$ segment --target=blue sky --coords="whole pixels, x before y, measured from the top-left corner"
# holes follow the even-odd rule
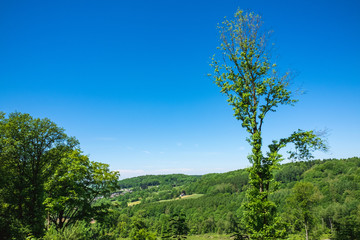
[[[298,96],[300,101],[293,107],[280,107],[277,112],[269,115],[263,127],[265,144],[271,140],[286,136],[299,128],[306,130],[329,129],[328,140],[330,151],[326,153],[314,153],[317,158],[345,158],[360,155],[359,139],[360,99],[360,81],[358,72],[360,68],[360,1],[222,1],[218,0],[210,1],[88,1],[0,1],[0,111],[8,113],[16,111],[28,113],[35,117],[48,118],[65,128],[67,133],[80,139],[82,149],[92,160],[108,163],[112,170],[119,170],[123,178],[137,175],[174,173],[201,174],[212,172],[222,172],[243,168],[249,165],[247,158],[250,149],[245,139],[247,135],[235,118],[225,98],[207,74],[211,72],[210,59],[219,44],[219,37],[216,26],[225,16],[232,17],[237,8],[253,11],[262,15],[266,28],[273,29],[279,65],[282,70],[292,69],[296,74],[292,87],[305,90],[305,94]]]

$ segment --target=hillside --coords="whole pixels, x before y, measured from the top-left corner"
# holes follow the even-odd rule
[[[108,199],[103,199],[98,202],[111,204],[112,216],[108,216],[98,224],[107,223],[108,232],[118,232],[119,236],[126,237],[131,233],[135,221],[140,221],[147,230],[159,236],[165,233],[172,215],[180,213],[184,214],[189,231],[193,235],[209,233],[229,234],[235,230],[241,221],[242,210],[241,205],[244,198],[249,174],[243,169],[221,174],[208,174],[201,176],[171,175],[145,176],[122,180],[119,183],[122,188],[132,188],[127,193]],[[270,199],[277,204],[281,216],[286,220],[285,225],[291,239],[303,239],[304,226],[301,217],[306,209],[311,222],[310,232],[313,239],[360,239],[360,158],[355,157],[341,160],[334,159],[297,162],[284,164],[274,173],[278,185]],[[306,199],[299,200],[295,197],[300,190],[303,196],[308,196],[307,206],[301,209]],[[198,197],[177,199],[181,193]],[[128,207],[128,203],[138,201],[139,204]],[[108,225],[111,218],[113,223]]]

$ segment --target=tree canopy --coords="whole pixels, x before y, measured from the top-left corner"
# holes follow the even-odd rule
[[[43,233],[45,220],[47,216],[46,206],[52,218],[54,212],[58,213],[62,211],[70,211],[71,215],[61,215],[67,218],[69,224],[78,218],[74,212],[83,214],[89,209],[95,197],[105,195],[113,189],[118,179],[118,173],[110,172],[107,165],[89,161],[88,157],[81,155],[78,141],[74,138],[66,135],[64,130],[48,119],[34,118],[28,114],[16,112],[10,113],[7,118],[4,113],[0,113],[0,224],[0,231],[4,239],[14,238],[21,239],[27,234],[31,234],[36,237],[41,237]],[[61,225],[64,218],[58,218]],[[46,198],[46,205],[43,203]]]
[[[78,144],[76,139],[67,136],[62,129],[48,119],[33,118],[29,114],[15,113],[10,113],[7,119],[3,113],[0,119],[0,154],[1,168],[7,172],[4,182],[3,194],[2,198],[5,204],[3,211],[8,212],[22,224],[23,228],[28,228],[31,232],[37,236],[41,236],[43,229],[43,223],[45,219],[45,215],[43,203],[44,197],[44,184],[53,173],[55,169],[58,165],[63,154],[70,149],[75,148]]]
[[[80,150],[74,150],[64,155],[61,160],[60,164],[54,173],[46,183],[45,188],[47,195],[44,203],[48,212],[49,220],[59,229],[71,224],[79,220],[91,219],[95,215],[96,209],[93,204],[98,197],[105,197],[110,195],[110,193],[115,192],[118,188],[118,173],[109,171],[108,165],[101,163],[90,161],[88,157],[81,154]]]

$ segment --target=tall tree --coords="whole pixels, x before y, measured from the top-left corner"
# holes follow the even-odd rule
[[[180,214],[174,214],[170,220],[169,225],[171,229],[172,238],[179,240],[188,238],[186,236],[189,230],[189,229],[186,222],[186,215],[182,212],[178,213]]]
[[[44,196],[44,183],[53,172],[60,161],[61,154],[77,146],[77,141],[73,138],[69,138],[64,132],[64,130],[48,119],[33,118],[28,114],[16,113],[9,114],[7,119],[4,113],[0,113],[0,164],[2,169],[5,169],[8,175],[4,180],[4,185],[0,186],[2,194],[1,197],[5,207],[5,211],[9,213],[19,221],[23,227],[28,228],[36,236],[41,236],[44,228],[45,217],[43,204]]]
[[[57,229],[61,229],[74,223],[78,220],[83,220],[93,218],[101,206],[94,206],[94,203],[97,198],[107,196],[118,188],[118,172],[110,171],[107,164],[90,161],[88,157],[81,154],[80,150],[74,150],[63,155],[60,163],[55,172],[50,178],[45,185],[47,196],[44,203],[48,212],[48,219],[55,225]]]
[[[221,92],[227,96],[229,105],[233,106],[234,115],[242,124],[249,134],[247,140],[252,148],[252,153],[247,157],[252,165],[249,169],[249,187],[247,193],[247,201],[244,205],[244,216],[246,228],[252,239],[263,239],[281,237],[284,233],[279,226],[276,216],[276,206],[268,198],[271,192],[270,183],[274,180],[273,171],[279,164],[283,157],[277,152],[289,143],[294,143],[296,149],[289,155],[294,159],[311,158],[311,151],[318,149],[327,149],[320,138],[312,131],[306,131],[298,130],[289,137],[281,139],[270,144],[268,152],[264,155],[262,149],[262,129],[265,118],[269,112],[275,112],[279,105],[293,105],[296,101],[288,87],[291,73],[280,74],[276,64],[271,56],[270,32],[264,30],[262,21],[260,16],[253,13],[246,13],[240,10],[235,13],[234,20],[226,20],[219,26],[222,42],[219,49],[222,53],[222,60],[213,59],[212,64],[215,72],[213,76],[217,85],[221,88]]]
[[[297,182],[293,188],[293,193],[288,199],[288,204],[291,210],[296,217],[297,215],[297,221],[304,227],[305,233],[305,239],[308,240],[309,238],[309,232],[313,224],[314,217],[313,208],[316,203],[322,198],[322,196],[318,189],[310,182]]]
[[[135,216],[130,220],[132,220],[131,227],[132,228],[129,234],[129,238],[133,240],[155,240],[156,238],[155,234],[151,231],[148,228],[143,220],[143,218],[139,216]]]

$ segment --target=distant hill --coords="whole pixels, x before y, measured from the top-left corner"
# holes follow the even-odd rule
[[[228,234],[232,232],[241,219],[242,211],[241,205],[245,197],[248,179],[248,173],[246,169],[242,169],[225,173],[216,173],[199,176],[189,176],[181,174],[140,176],[119,181],[120,188],[133,190],[111,199],[102,199],[103,202],[111,202],[113,211],[118,213],[122,223],[131,225],[132,218],[139,217],[150,230],[160,234],[171,216],[180,212],[186,215],[187,222],[191,234],[215,233]],[[291,239],[302,239],[303,227],[295,211],[297,205],[291,205],[290,201],[294,191],[294,186],[300,182],[312,186],[318,197],[311,210],[312,222],[311,235],[313,239],[359,239],[360,233],[360,158],[355,157],[347,159],[330,159],[288,163],[281,165],[274,175],[278,184],[270,198],[278,207],[279,214],[286,222]],[[163,201],[173,199],[178,199],[181,193],[197,197],[184,198],[180,201]],[[128,205],[132,201],[140,204],[133,204]]]
[[[158,186],[162,185],[179,186],[197,181],[201,176],[197,176],[181,174],[169,174],[167,175],[148,175],[130,178],[119,181],[119,186],[122,188],[133,188],[140,187],[144,189],[150,186]]]

